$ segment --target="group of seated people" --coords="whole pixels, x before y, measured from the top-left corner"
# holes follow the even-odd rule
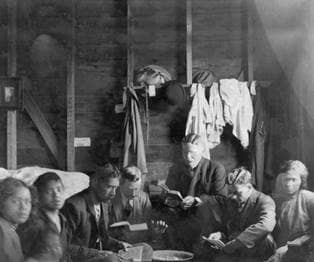
[[[182,159],[170,169],[166,183],[168,189],[179,191],[183,197],[175,206],[171,200],[171,195],[161,194],[160,201],[164,203],[163,208],[156,210],[152,207],[148,194],[142,190],[142,172],[135,166],[126,167],[121,170],[111,164],[98,167],[92,175],[89,188],[65,200],[63,183],[59,176],[51,171],[38,177],[31,188],[21,181],[13,178],[7,178],[0,182],[0,261],[15,262],[29,262],[86,261],[90,262],[101,261],[112,262],[126,260],[124,255],[131,247],[142,246],[142,261],[151,260],[154,241],[162,236],[165,248],[192,251],[197,259],[207,261],[229,261],[306,262],[313,261],[314,211],[314,193],[306,190],[308,171],[304,164],[297,160],[284,162],[277,177],[273,198],[256,190],[251,182],[251,174],[245,167],[238,167],[227,175],[222,165],[202,157],[204,149],[200,137],[195,134],[189,134],[182,141]],[[112,223],[126,220],[131,224],[147,223],[148,231],[131,231],[127,228],[111,228]],[[215,245],[217,241],[223,245]]]

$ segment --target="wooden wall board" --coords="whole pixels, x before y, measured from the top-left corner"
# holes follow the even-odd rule
[[[76,136],[91,136],[92,144],[99,135],[110,138],[113,134],[117,134],[116,126],[112,125],[114,121],[113,108],[115,103],[121,103],[121,87],[126,83],[127,61],[127,52],[126,1],[106,0],[77,0],[77,40],[78,54],[76,64],[77,68],[76,85]],[[157,64],[166,68],[177,79],[185,82],[185,1],[179,0],[132,0],[134,19],[134,58],[135,68],[150,64]],[[221,75],[227,75],[238,71],[241,63],[241,38],[237,38],[240,31],[237,27],[241,15],[240,0],[226,0],[222,1],[212,0],[193,0],[193,68],[201,66],[208,66]],[[21,44],[19,48],[24,59],[29,44],[36,35],[43,32],[50,33],[67,41],[70,37],[70,22],[66,22],[62,29],[63,18],[59,15],[47,18],[46,22],[38,23],[44,19],[38,15],[33,23],[27,23],[34,8],[41,10],[42,1],[24,0],[22,6],[26,14],[21,31]],[[66,92],[66,80],[55,76],[45,79],[38,79],[32,74],[33,79],[38,82],[31,91],[37,101],[45,101],[41,108],[50,124],[57,120],[57,109],[54,113],[54,106],[64,104],[61,110],[65,110],[65,103],[61,96],[57,96],[55,90]],[[150,143],[153,147],[148,155],[159,162],[153,163],[148,158],[148,165],[152,175],[163,174],[171,163],[166,160],[158,160],[163,154],[154,148],[160,147],[165,149],[174,145],[169,141],[167,124],[160,125],[161,118],[151,119],[152,126]],[[82,164],[86,167],[92,165],[91,148],[76,148],[76,164],[78,169]],[[31,148],[31,144],[37,136],[31,124],[24,124],[23,129],[30,130],[24,133],[29,134],[31,139],[22,143],[23,149]],[[69,12],[69,1],[51,1],[52,5]],[[38,142],[35,146],[41,153],[45,152],[42,142]],[[55,103],[48,102],[49,98],[45,94],[56,99]],[[226,15],[230,19],[222,19]],[[47,160],[39,158],[39,162]],[[27,66],[27,61],[22,65]],[[56,28],[52,26],[55,22]]]
[[[192,10],[192,4],[193,4],[192,0],[186,0],[186,83],[188,84],[192,84],[192,74],[193,68],[192,70],[193,52],[192,54],[193,46],[192,37],[193,33],[193,29]]]
[[[66,95],[67,99],[66,98],[67,121],[67,129],[66,136],[67,134],[66,142],[67,140],[66,169],[69,171],[75,171],[75,149],[74,144],[75,134],[76,134],[75,130],[76,125],[75,120],[76,109],[75,104],[75,96],[76,74],[76,57],[77,51],[76,44],[77,46],[76,31],[76,24],[77,8],[77,4],[75,0],[72,0],[72,4],[71,13],[72,17],[71,22],[72,25],[70,45],[70,52],[68,57],[67,68],[67,91]]]
[[[8,16],[8,55],[7,59],[8,65],[8,77],[16,77],[17,73],[17,23],[18,1],[16,0],[7,0]],[[17,165],[17,110],[9,110],[7,113],[7,169],[16,169]]]
[[[27,91],[28,90],[24,90],[24,105],[25,109],[34,123],[39,132],[43,138],[46,144],[54,158],[55,162],[58,163],[58,146],[57,139],[50,125],[47,121],[45,117],[39,108],[37,104],[33,98]]]

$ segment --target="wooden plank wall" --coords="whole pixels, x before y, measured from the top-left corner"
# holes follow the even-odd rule
[[[6,1],[1,0],[3,1],[0,1],[0,75],[6,75],[7,73],[7,62],[8,42],[8,36],[7,32],[8,28],[7,9]],[[6,166],[6,112],[1,110],[0,111],[0,166]]]
[[[114,105],[121,102],[122,87],[126,84],[127,62],[127,36],[126,1],[106,0],[77,0],[77,34],[76,108],[76,137],[91,137],[92,145],[101,144],[106,145],[108,141],[119,133],[121,117],[114,114]],[[66,91],[66,70],[60,55],[67,52],[71,28],[70,5],[71,1],[52,0],[48,1],[32,0],[24,0],[21,4],[20,24],[19,60],[20,70],[31,79],[31,92],[58,136],[60,143],[60,152],[65,152],[66,123],[65,119]],[[186,43],[185,5],[182,0],[133,0],[134,31],[134,63],[135,69],[150,64],[156,64],[164,67],[177,79],[182,82],[186,81],[185,61]],[[193,69],[208,67],[220,77],[236,76],[240,72],[241,58],[241,0],[193,0]],[[150,138],[147,144],[147,159],[151,178],[166,173],[167,169],[179,155],[179,146],[172,143],[169,138],[169,112],[162,113],[153,111],[150,115]],[[28,117],[24,115],[17,120],[20,130],[18,166],[35,165],[52,166],[46,148],[34,126]],[[40,73],[41,69],[34,61],[33,54],[29,51],[35,39],[39,34],[47,34],[53,38],[59,59],[55,59],[48,71]],[[92,152],[94,148],[76,148],[76,170],[90,170],[95,160]],[[230,150],[229,145],[222,145],[222,149],[217,149],[214,154],[219,158],[224,157],[224,152]],[[0,166],[4,165],[3,157],[1,153]],[[234,163],[232,157],[227,162]],[[45,37],[39,43],[47,41]],[[65,160],[65,154],[61,156]],[[2,124],[0,130],[4,129]]]

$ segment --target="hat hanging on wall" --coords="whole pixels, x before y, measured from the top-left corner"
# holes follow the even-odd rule
[[[156,65],[149,65],[144,67],[143,67],[136,71],[135,76],[136,82],[141,85],[153,85],[157,88],[161,87],[161,85],[168,81],[172,80],[172,78],[170,74],[167,70],[160,66]]]

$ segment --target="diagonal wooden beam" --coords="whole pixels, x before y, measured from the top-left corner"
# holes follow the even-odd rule
[[[41,111],[39,107],[34,99],[30,93],[24,88],[23,94],[24,96],[24,102],[23,100],[25,110],[29,115],[42,137],[48,148],[52,154],[53,157],[58,166],[59,167],[61,166],[60,165],[58,161],[58,147],[57,138],[54,133],[50,125]]]

